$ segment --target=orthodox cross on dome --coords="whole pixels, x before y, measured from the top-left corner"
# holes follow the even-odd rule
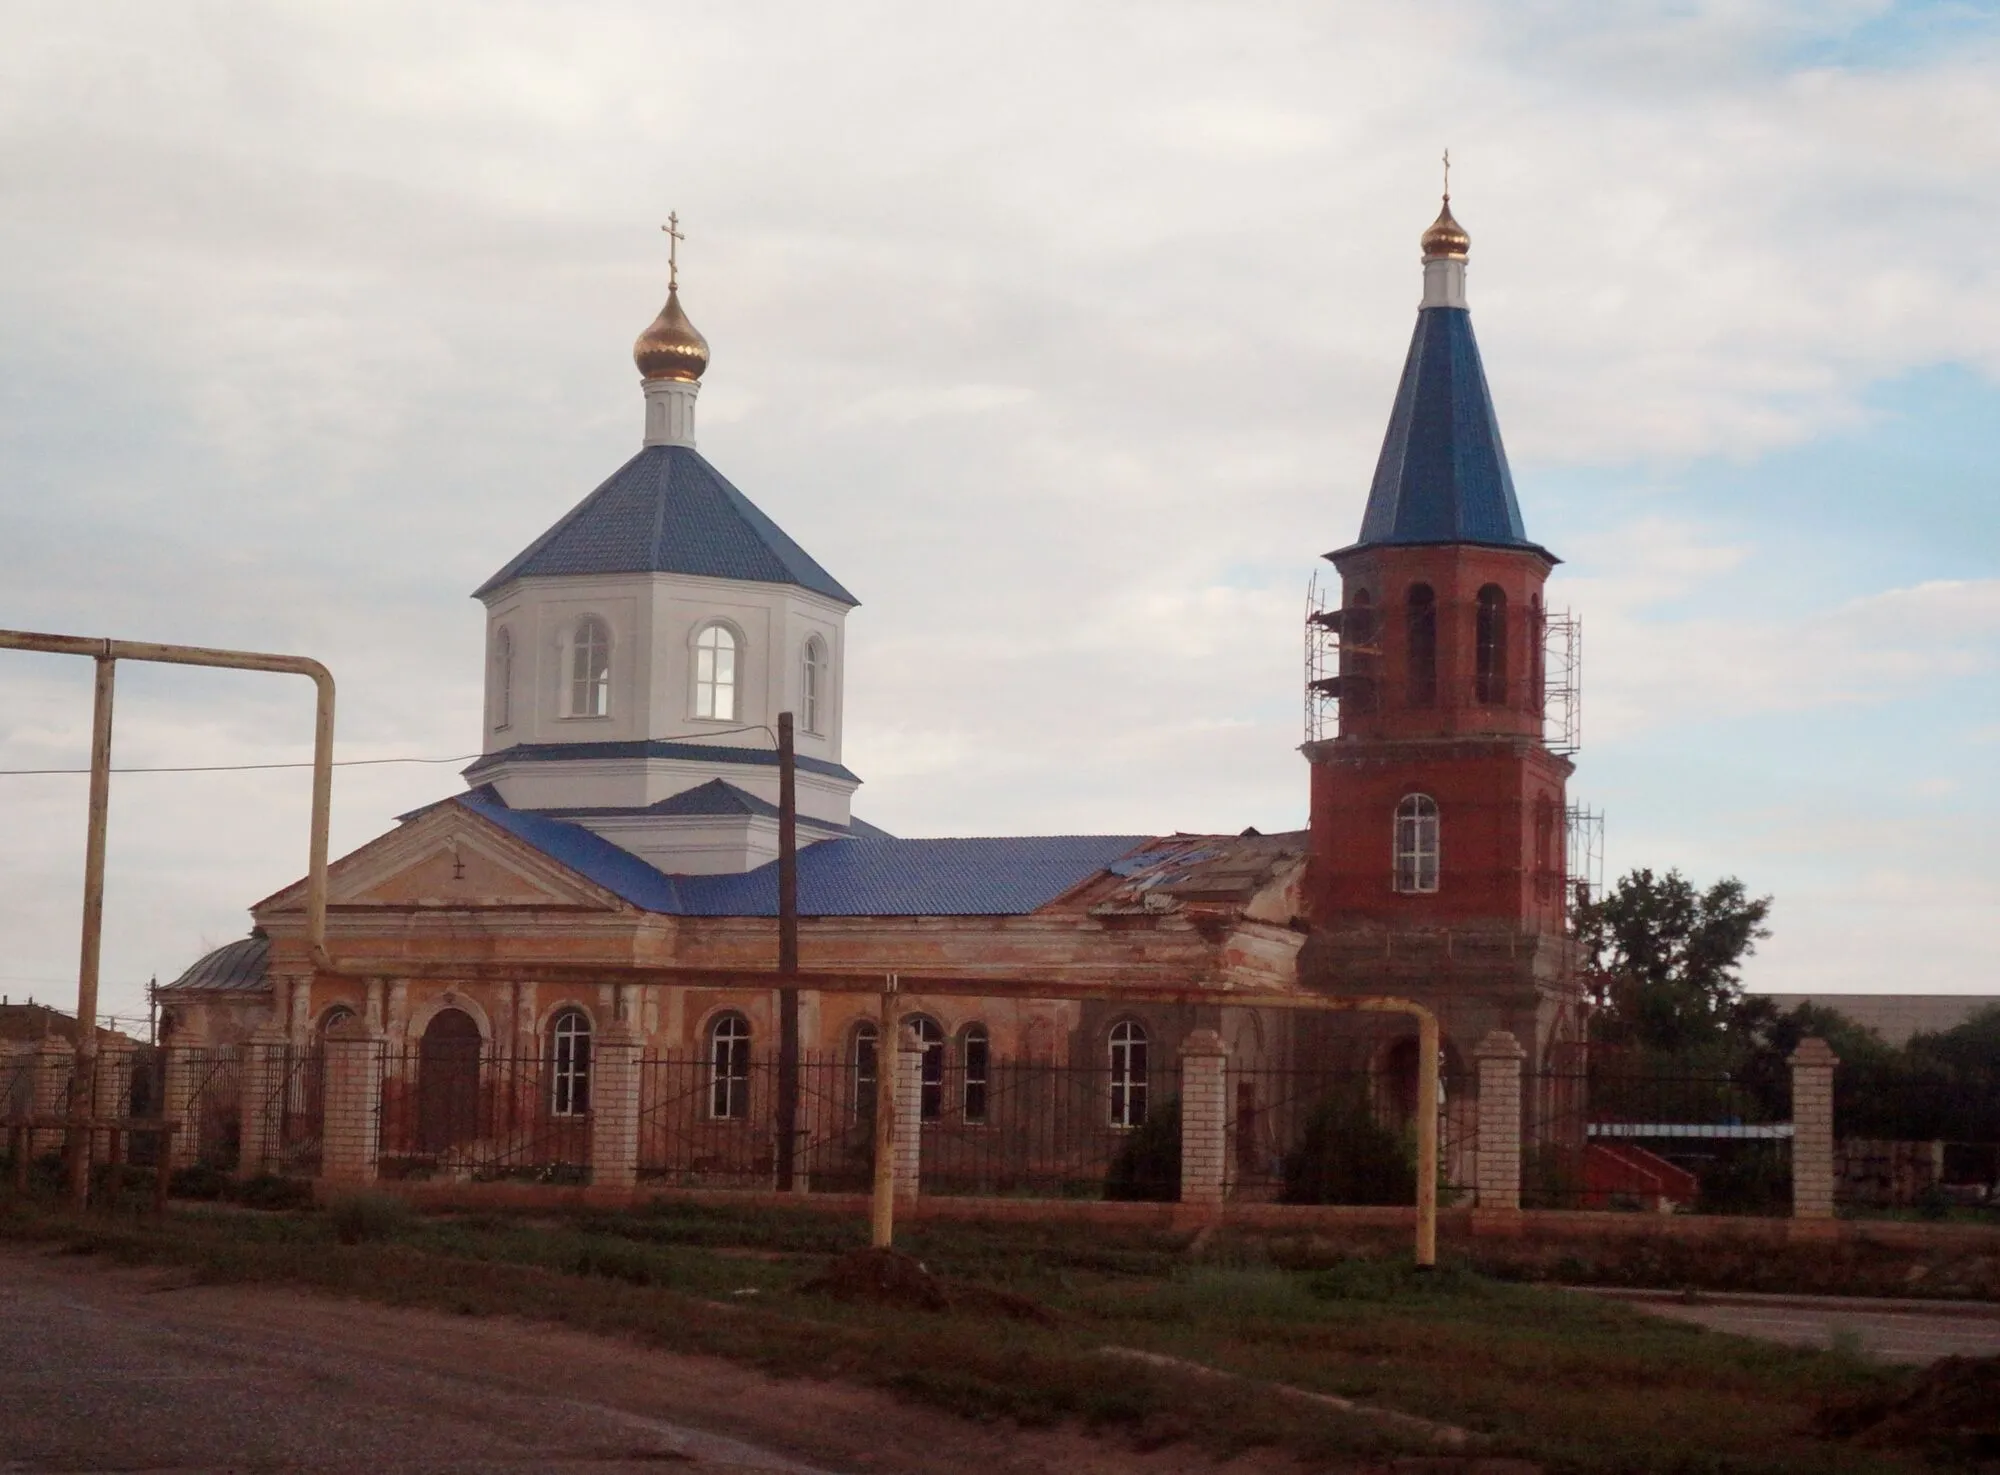
[[[1450,196],[1450,174],[1451,164],[1448,146],[1443,152],[1442,160],[1443,164],[1443,197],[1448,203]]]
[[[677,212],[670,212],[669,222],[660,228],[668,235],[670,243],[670,277],[669,288],[671,292],[677,289],[677,249],[679,242],[687,238],[678,229]]]

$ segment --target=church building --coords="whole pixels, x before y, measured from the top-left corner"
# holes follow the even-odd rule
[[[843,741],[852,593],[699,452],[695,411],[710,349],[682,308],[674,259],[665,304],[633,348],[645,413],[639,451],[475,591],[486,610],[481,756],[466,771],[467,790],[416,811],[331,867],[328,947],[348,972],[316,973],[305,950],[303,881],[253,905],[253,935],[209,954],[157,994],[171,1042],[222,1044],[259,1036],[305,1045],[340,1020],[359,1019],[418,1064],[455,1048],[494,1057],[573,1061],[615,1019],[663,1055],[730,1063],[777,1047],[778,990],[740,982],[777,962],[778,713],[795,714],[802,970],[898,976],[925,1050],[924,1082],[965,1082],[942,1111],[971,1110],[971,1081],[1010,1059],[1107,1071],[1112,1126],[1136,1125],[1190,1030],[1216,1029],[1236,1062],[1288,1069],[1322,1062],[1414,1073],[1413,1032],[1394,1019],[1303,1015],[1230,1003],[1230,993],[1403,994],[1441,1014],[1448,1070],[1461,1070],[1488,1029],[1511,1029],[1538,1060],[1579,1035],[1575,969],[1566,927],[1565,786],[1572,764],[1547,741],[1544,582],[1557,559],[1526,536],[1465,302],[1468,239],[1447,199],[1422,241],[1423,301],[1358,538],[1330,555],[1341,595],[1307,633],[1333,656],[1307,699],[1338,719],[1307,742],[1310,829],[1286,834],[898,839],[859,818]],[[805,989],[799,1005],[801,1047],[824,1059],[873,1060],[875,999]],[[1006,981],[991,997],[923,995],[924,976]],[[1211,992],[1215,1002],[1155,1004],[1120,996],[1178,990]],[[1066,999],[1032,998],[1035,982],[1062,986]]]

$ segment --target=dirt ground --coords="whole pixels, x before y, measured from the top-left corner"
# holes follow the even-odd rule
[[[223,1470],[416,1471],[684,1469],[802,1471],[1138,1472],[1249,1475],[1303,1468],[1266,1451],[1224,1462],[1184,1445],[1146,1452],[1080,1432],[976,1425],[848,1385],[774,1379],[718,1360],[681,1356],[517,1321],[447,1316],[257,1287],[194,1285],[183,1272],[123,1269],[35,1250],[0,1250],[0,1471],[219,1471]],[[1370,1469],[1521,1472],[1517,1462],[1435,1459]]]

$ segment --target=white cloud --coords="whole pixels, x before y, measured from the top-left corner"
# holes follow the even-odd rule
[[[479,619],[464,594],[606,475],[636,445],[639,409],[626,349],[663,294],[658,217],[681,210],[686,304],[716,353],[702,403],[705,451],[857,594],[849,707],[865,815],[906,831],[1279,826],[1301,820],[1298,621],[1305,572],[1355,527],[1416,299],[1414,240],[1435,207],[1434,153],[1452,142],[1483,346],[1517,463],[1754,454],[1858,419],[1867,384],[1939,360],[2000,368],[2000,281],[1979,242],[2000,204],[2000,71],[1989,35],[1894,66],[1837,67],[1784,60],[1879,13],[1873,5],[1265,5],[751,6],[344,3],[259,10],[12,3],[0,74],[0,465],[0,624],[311,650],[342,677],[342,742],[358,753],[453,753],[474,743]],[[1990,587],[1932,585],[1749,627],[1681,606],[1766,554],[1749,535],[1656,522],[1592,554],[1607,576],[1569,586],[1588,619],[1592,739],[1687,715],[1718,692],[1770,709],[1837,708],[1991,663]],[[128,980],[237,930],[245,903],[281,881],[295,843],[285,791],[147,782],[118,797],[113,963]],[[72,951],[67,789],[0,791],[0,930],[24,971],[62,974]],[[304,740],[293,694],[244,684],[161,683],[121,714],[121,753],[293,756]],[[0,767],[73,748],[86,720],[73,679],[0,668]],[[338,792],[344,844],[455,781],[431,771],[345,770]]]

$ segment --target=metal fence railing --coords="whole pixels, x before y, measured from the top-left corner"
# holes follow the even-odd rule
[[[1232,1197],[1299,1203],[1397,1204],[1410,1202],[1415,1189],[1417,1084],[1414,1071],[1250,1068],[1231,1065],[1225,1076],[1228,1123],[1227,1180]],[[1475,1185],[1478,1104],[1476,1075],[1447,1074],[1440,1077],[1438,1178],[1443,1204],[1468,1199]]]
[[[641,1180],[690,1187],[773,1189],[779,1185],[779,1067],[775,1058],[726,1053],[721,1057],[689,1053],[647,1055],[640,1061],[638,1174]],[[872,1180],[874,1160],[874,1078],[860,1064],[831,1055],[807,1052],[799,1062],[794,1187],[815,1191],[866,1191]]]
[[[244,1046],[197,1047],[181,1052],[175,1068],[180,1080],[168,1084],[184,1093],[184,1118],[191,1145],[176,1151],[197,1166],[232,1172],[239,1164],[242,1144],[241,1085]]]
[[[589,1178],[590,1130],[587,1088],[578,1092],[574,1073],[559,1070],[550,1056],[501,1054],[484,1048],[476,1037],[468,1041],[430,1041],[411,1049],[383,1049],[378,1170],[385,1178],[582,1183]]]
[[[1849,1137],[1838,1140],[1835,1150],[1835,1202],[1841,1213],[1858,1217],[1882,1216],[1927,1219],[1969,1219],[2000,1223],[2000,1142],[1911,1141]]]
[[[925,1081],[921,1097],[921,1190],[932,1194],[1094,1198],[1172,1199],[1179,1177],[1178,1103],[1171,1082],[1142,1072],[1114,1078],[1110,1070],[1035,1061],[990,1060],[970,1077],[959,1064],[948,1065]]]
[[[1729,1074],[1623,1062],[1615,1058],[1577,1070],[1540,1073],[1526,1078],[1522,1194],[1524,1206],[1541,1208],[1683,1210],[1713,1213],[1782,1214],[1790,1212],[1792,1128],[1788,1090],[1781,1082],[1747,1081]]]

